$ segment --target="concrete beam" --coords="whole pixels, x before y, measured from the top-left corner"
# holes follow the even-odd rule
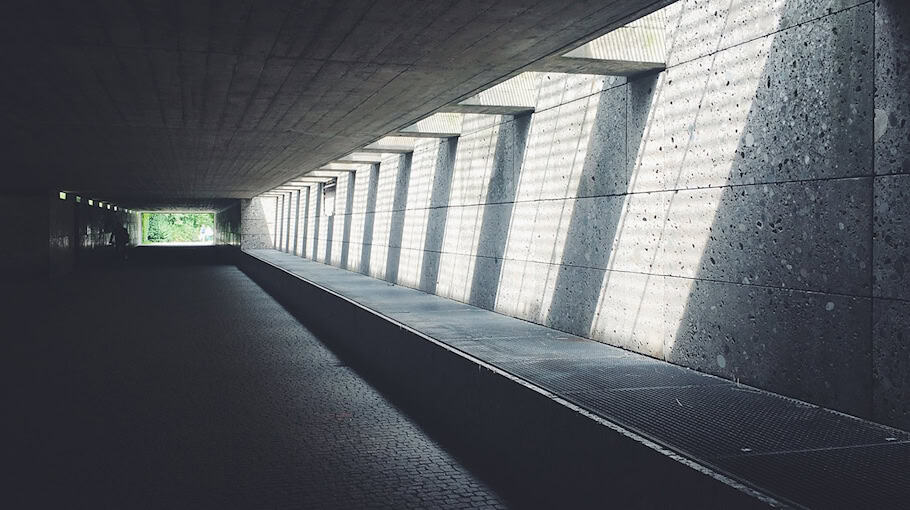
[[[387,136],[358,150],[358,152],[383,153],[397,153],[399,154],[413,152],[417,139],[413,137],[393,136]]]
[[[333,163],[343,163],[366,164],[370,164],[381,163],[383,156],[381,153],[354,152],[350,154],[332,162]]]
[[[573,74],[590,74],[612,76],[633,76],[645,73],[663,71],[666,67],[663,62],[644,62],[623,60],[591,59],[559,56],[555,56],[543,60],[531,66],[533,70],[540,71]]]
[[[432,138],[445,138],[462,135],[462,128],[463,114],[457,113],[436,113],[394,133],[395,135],[419,137]]]
[[[321,170],[328,171],[342,171],[353,172],[371,163],[338,163],[332,162],[320,167],[317,171]]]
[[[350,170],[317,170],[306,173],[303,177],[333,178],[337,178],[338,176],[356,172],[352,169]]]
[[[523,73],[459,102],[444,107],[439,111],[452,113],[471,114],[513,115],[535,111],[538,88],[541,77],[538,73]]]
[[[290,182],[291,184],[304,185],[311,185],[330,182],[336,178],[336,176],[326,177],[308,176],[300,177]]]
[[[617,29],[564,54],[546,58],[531,65],[527,68],[534,71],[629,76],[649,72],[661,71],[665,69],[666,51],[666,34],[667,20],[665,10],[659,10]]]

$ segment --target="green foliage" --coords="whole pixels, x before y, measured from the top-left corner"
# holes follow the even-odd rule
[[[214,213],[142,213],[142,237],[144,243],[181,242],[200,242],[200,233],[203,226],[213,229],[214,225]]]

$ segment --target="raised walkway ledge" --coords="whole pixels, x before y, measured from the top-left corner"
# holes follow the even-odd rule
[[[846,415],[475,307],[274,250],[234,251],[233,261],[304,323],[331,343],[330,347],[373,382],[517,506],[683,508],[805,507],[810,508],[904,508],[910,498],[910,433]]]

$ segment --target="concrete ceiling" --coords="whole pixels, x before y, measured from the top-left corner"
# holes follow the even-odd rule
[[[668,2],[656,0],[480,0],[446,1],[419,0],[211,1],[175,0],[167,2],[141,1],[45,2],[24,0],[15,5],[7,1],[0,26],[0,115],[2,142],[0,190],[62,189],[113,201],[135,208],[172,203],[192,204],[196,199],[251,197],[427,115],[441,107],[481,89],[554,52],[567,50]]]

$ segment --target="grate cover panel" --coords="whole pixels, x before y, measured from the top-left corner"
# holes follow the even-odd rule
[[[450,341],[451,344],[487,361],[496,363],[514,361],[535,361],[555,359],[567,359],[578,360],[623,357],[627,358],[631,357],[642,358],[642,357],[614,347],[578,337],[566,336],[562,337],[526,337],[475,339],[456,341]]]
[[[568,395],[569,399],[620,424],[642,432],[694,458],[710,459],[722,456],[740,456],[749,454],[873,444],[886,444],[889,437],[910,441],[910,433],[898,431],[759,390],[730,384],[710,386],[619,391],[589,391]]]
[[[501,366],[510,372],[526,379],[557,393],[590,392],[595,395],[605,391],[623,389],[697,385],[732,385],[729,381],[704,375],[695,371],[649,359],[643,356],[625,356],[596,359],[572,359],[525,362],[501,362]]]
[[[910,443],[898,443],[875,446],[736,457],[719,460],[716,464],[730,473],[772,492],[778,496],[810,508],[834,508],[855,509],[864,508],[887,509],[907,508],[910,503]]]
[[[397,319],[438,339],[444,341],[451,339],[472,339],[501,338],[521,336],[548,336],[555,337],[557,332],[544,327],[521,321],[483,310],[475,309],[471,309],[452,313],[441,314],[433,312],[425,312],[401,313],[395,315]]]
[[[364,297],[360,302],[365,305],[380,310],[385,314],[399,320],[419,314],[432,314],[438,316],[453,313],[459,313],[471,311],[468,305],[463,305],[427,298],[427,296],[409,295],[398,298],[390,299],[385,295],[375,299],[371,296]]]

